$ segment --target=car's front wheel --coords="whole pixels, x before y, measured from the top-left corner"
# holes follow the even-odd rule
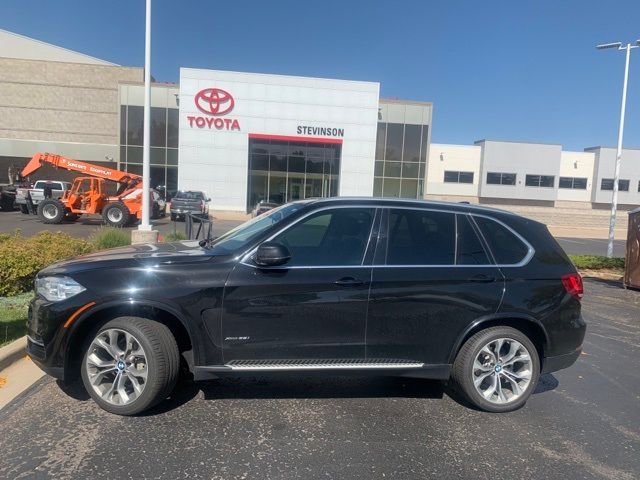
[[[87,391],[100,407],[109,412],[121,415],[135,415],[153,406],[167,397],[173,389],[177,380],[179,371],[179,351],[174,337],[166,326],[152,320],[136,317],[119,317],[105,324],[89,339],[81,366],[81,374],[84,385]]]
[[[468,339],[460,350],[454,363],[452,378],[458,389],[471,404],[482,410],[490,412],[505,412],[515,410],[524,405],[536,386],[539,377],[540,362],[537,350],[529,338],[520,331],[510,327],[499,326],[482,330]]]

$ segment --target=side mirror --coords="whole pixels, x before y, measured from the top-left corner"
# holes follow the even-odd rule
[[[282,244],[275,242],[263,242],[258,248],[254,260],[257,265],[262,266],[279,266],[288,262],[291,257],[289,250]]]

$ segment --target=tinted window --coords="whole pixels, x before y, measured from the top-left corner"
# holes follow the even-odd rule
[[[461,265],[487,265],[491,263],[474,229],[466,215],[457,215],[457,251],[456,264]]]
[[[472,172],[450,171],[444,171],[444,182],[449,183],[466,183],[473,184],[474,173]]]
[[[601,190],[613,190],[614,184],[614,179],[602,179],[601,184]],[[629,191],[629,180],[619,179],[618,187],[619,191]]]
[[[559,182],[559,188],[568,189],[586,189],[587,182],[587,178],[575,177],[560,177]]]
[[[403,124],[388,123],[387,126],[386,151],[385,160],[401,161],[403,138]]]
[[[542,175],[526,175],[525,182],[526,186],[545,187],[553,187],[555,178],[554,176]]]
[[[389,224],[387,258],[387,265],[454,265],[455,237],[455,216],[451,213],[402,209],[391,209],[389,216]]]
[[[286,265],[302,266],[361,265],[364,256],[374,217],[374,208],[344,208],[318,212],[302,220],[275,237],[273,241],[281,243],[287,247],[291,254],[291,259]]]
[[[528,247],[515,235],[508,229],[501,224],[493,220],[483,217],[476,216],[475,219],[494,256],[497,263],[503,265],[516,264],[523,260],[528,252]]]
[[[517,174],[513,173],[487,172],[487,184],[510,185],[515,185],[516,179],[516,175]]]

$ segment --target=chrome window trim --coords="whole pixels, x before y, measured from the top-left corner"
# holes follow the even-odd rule
[[[376,211],[382,208],[378,205],[354,204],[356,205],[330,205],[312,210],[291,223],[261,242],[247,253],[240,255],[241,259],[239,263],[254,268],[258,268],[297,269],[315,269],[322,268],[326,269],[337,268],[371,268],[371,265],[362,265],[370,244],[372,234],[376,219]],[[361,263],[357,265],[333,265],[311,266],[296,265],[288,266],[284,265],[279,267],[260,267],[248,261],[256,252],[260,244],[270,241],[279,235],[311,215],[327,210],[350,208],[354,209],[363,208],[368,208],[373,210],[373,218],[369,233],[369,235],[362,258]]]
[[[458,212],[453,210],[428,207],[422,208],[407,206],[373,205],[359,204],[353,205],[335,205],[323,207],[311,211],[272,235],[261,243],[269,241],[311,215],[321,211],[339,208],[371,208],[375,210],[380,209],[401,209],[419,211],[431,211],[444,213],[466,215],[471,218],[480,217],[493,221],[503,226],[518,238],[527,247],[528,252],[520,262],[512,264],[505,264],[493,263],[477,265],[444,264],[438,265],[410,264],[396,265],[379,264],[365,265],[335,265],[313,266],[285,266],[271,268],[298,269],[325,269],[348,268],[469,268],[485,268],[489,267],[500,268],[508,268],[521,267],[527,265],[536,252],[533,246],[520,234],[504,222],[488,215],[470,212]],[[259,244],[245,254],[239,256],[241,259],[239,263],[252,268],[263,268],[248,262],[259,246]],[[478,225],[474,223],[485,244],[489,245]],[[371,231],[370,229],[369,240],[363,258],[371,241]],[[374,214],[374,221],[370,228],[373,229],[375,220],[375,211]],[[493,257],[493,252],[489,250],[489,254]],[[457,230],[457,222],[455,222]]]

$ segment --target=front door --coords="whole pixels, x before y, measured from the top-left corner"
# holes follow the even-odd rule
[[[376,253],[370,298],[367,333],[367,359],[381,358],[417,361],[432,365],[448,363],[451,350],[462,332],[476,320],[496,312],[502,299],[504,281],[501,272],[491,261],[471,219],[467,214],[421,209],[398,209],[389,209],[383,217],[381,245]]]
[[[335,207],[318,211],[303,218],[271,239],[286,246],[291,254],[291,259],[284,266],[260,268],[250,258],[238,264],[230,275],[225,287],[222,323],[222,343],[225,363],[233,360],[316,359],[364,359],[367,304],[371,276],[370,253],[374,243],[370,241],[376,220],[376,208]]]

